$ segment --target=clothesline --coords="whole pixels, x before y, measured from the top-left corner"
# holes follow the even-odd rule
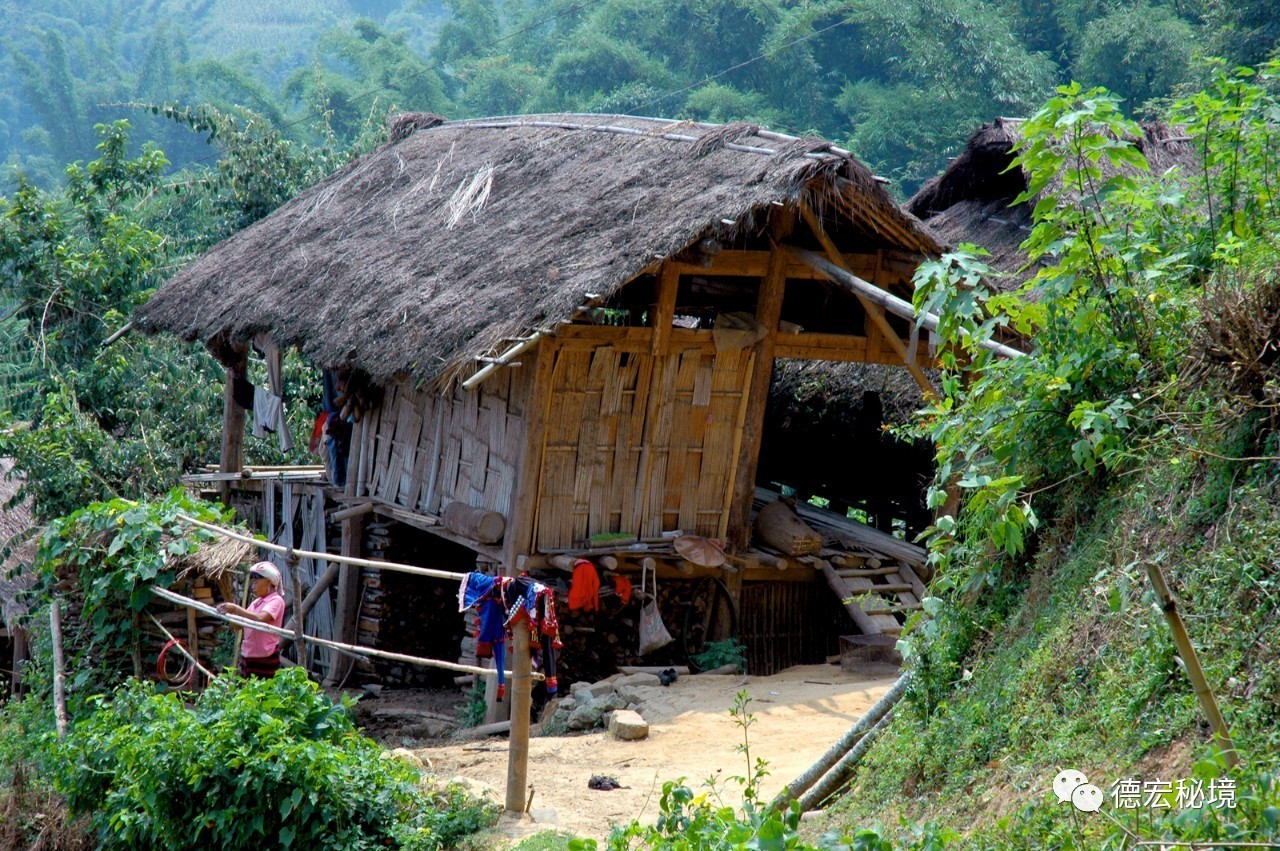
[[[325,561],[386,570],[460,582],[466,578],[467,574],[421,567],[393,562],[381,561],[296,549],[262,540],[219,526],[202,521],[178,512],[177,517],[183,521],[216,534],[251,544],[271,551],[303,558],[320,559]]]
[[[479,667],[373,649],[311,636],[304,636],[308,642],[342,651],[411,664],[491,677],[499,675],[497,669]],[[223,613],[212,607],[172,591],[153,585],[150,589],[155,595],[180,605],[185,606],[230,623],[284,637],[295,638],[295,632],[271,626],[249,619]],[[544,679],[541,673],[534,672],[530,675],[536,680]],[[514,676],[511,671],[504,671],[505,676]]]

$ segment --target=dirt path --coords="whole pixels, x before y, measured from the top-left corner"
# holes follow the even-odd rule
[[[757,719],[750,732],[751,753],[768,761],[771,774],[764,782],[763,794],[770,797],[811,764],[893,683],[896,673],[852,674],[828,664],[796,667],[770,677],[686,676],[667,689],[654,689],[643,713],[651,728],[650,738],[635,742],[618,741],[601,732],[584,735],[533,738],[530,745],[529,780],[535,790],[529,819],[503,819],[498,831],[514,840],[548,829],[564,830],[582,837],[606,838],[612,823],[656,819],[658,794],[663,782],[684,776],[692,787],[719,772],[725,777],[745,772],[744,757],[734,749],[742,737],[728,713],[737,692],[745,688],[754,700],[748,707]],[[479,742],[419,749],[416,753],[430,760],[438,776],[459,775],[491,785],[502,799],[507,767],[506,738],[493,738]],[[607,792],[590,790],[586,784],[593,773],[614,776],[625,788]]]

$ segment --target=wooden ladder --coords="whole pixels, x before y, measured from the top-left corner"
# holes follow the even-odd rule
[[[830,588],[839,598],[844,608],[861,632],[868,635],[884,634],[897,635],[901,633],[906,617],[912,612],[922,609],[921,601],[926,595],[925,587],[911,566],[903,559],[890,564],[879,564],[877,560],[868,560],[865,567],[838,567],[824,559],[815,559],[814,565],[821,570]]]

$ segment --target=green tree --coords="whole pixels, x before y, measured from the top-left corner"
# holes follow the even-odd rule
[[[1190,79],[1191,62],[1199,34],[1191,23],[1181,18],[1169,7],[1142,2],[1132,6],[1121,7],[1089,23],[1082,34],[1073,67],[1075,77],[1106,88],[1138,106],[1152,99],[1170,95],[1176,86]]]

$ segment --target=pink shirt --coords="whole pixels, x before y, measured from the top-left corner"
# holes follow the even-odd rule
[[[242,655],[246,658],[260,658],[270,656],[277,650],[280,638],[276,635],[246,627],[241,647]],[[278,590],[273,590],[265,596],[254,599],[246,608],[252,613],[267,612],[271,617],[270,624],[278,628],[282,626],[286,602]]]

